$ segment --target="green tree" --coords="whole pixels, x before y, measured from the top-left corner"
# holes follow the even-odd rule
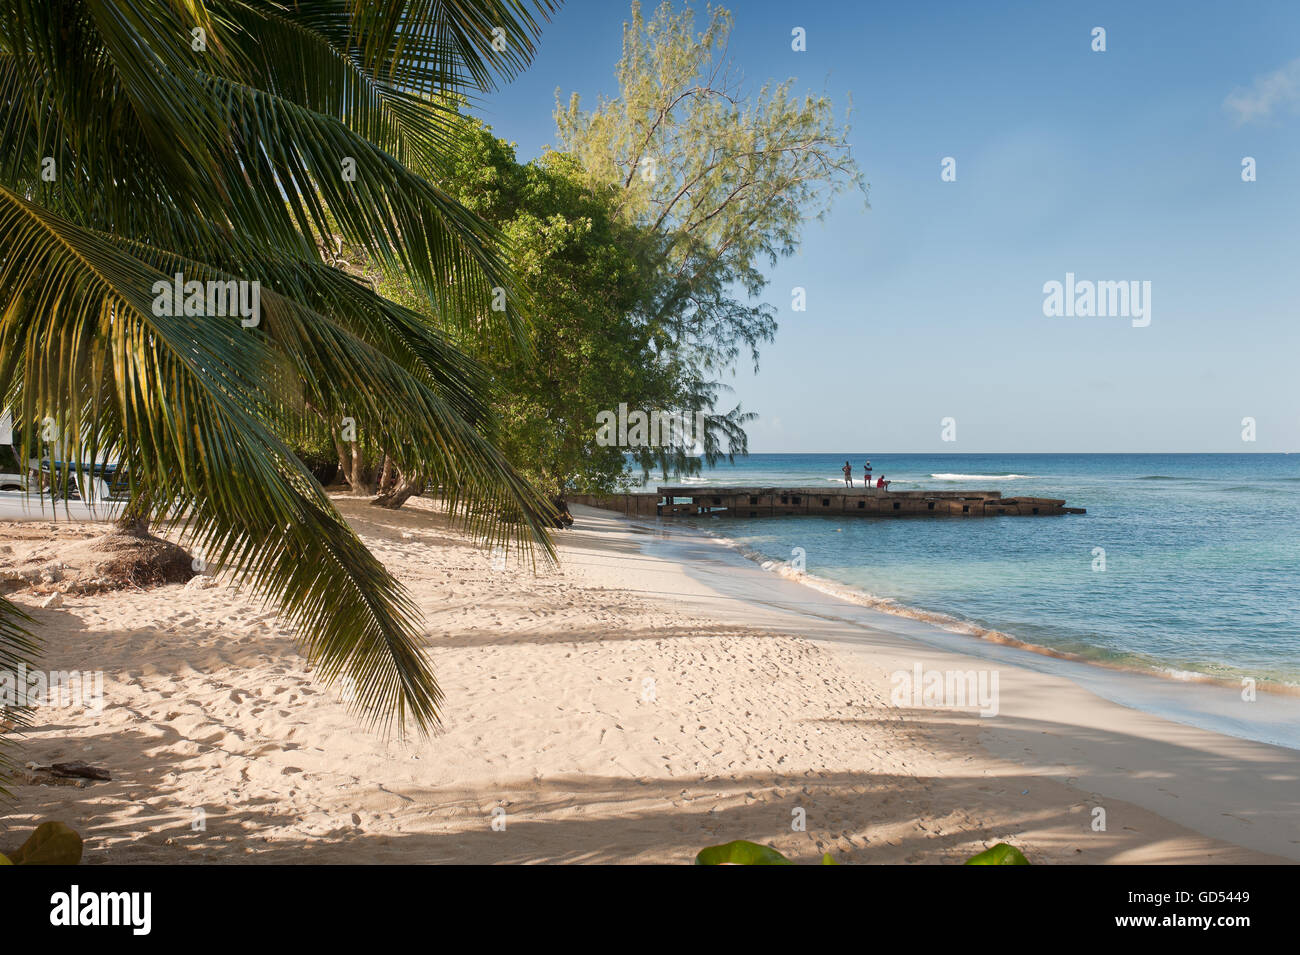
[[[489,368],[493,382],[501,448],[511,462],[549,496],[562,496],[568,490],[609,490],[631,480],[624,449],[595,443],[597,414],[626,402],[643,407],[670,407],[682,400],[680,365],[671,354],[656,352],[645,314],[659,276],[648,267],[647,230],[618,216],[613,189],[586,186],[584,173],[572,156],[549,151],[532,163],[519,164],[513,147],[467,116],[461,122],[456,160],[439,182],[452,197],[504,234],[513,252],[518,293],[530,304],[528,361],[443,324],[439,314],[419,305],[408,277],[368,262],[362,250],[340,250],[348,265],[388,297],[421,308],[430,324],[453,336]],[[374,503],[398,505],[420,488],[404,482]],[[373,473],[384,454],[377,448],[365,462]]]
[[[656,353],[644,312],[659,278],[648,265],[643,228],[619,218],[611,190],[587,187],[583,170],[572,156],[550,151],[531,163],[518,165],[513,148],[479,126],[469,130],[459,164],[447,181],[457,199],[503,231],[515,253],[516,274],[530,303],[532,361],[520,362],[507,355],[484,355],[499,386],[498,399],[504,430],[501,444],[511,461],[550,495],[562,496],[567,490],[608,490],[626,479],[627,463],[622,448],[598,445],[595,440],[597,414],[629,401],[635,407],[670,407],[680,398],[678,368],[673,356]]]
[[[482,90],[527,65],[548,0],[303,0],[293,3],[246,0],[0,0],[0,395],[19,425],[54,418],[74,464],[108,452],[125,463],[131,486],[130,516],[153,521],[179,515],[186,540],[201,545],[210,564],[231,567],[296,624],[310,658],[327,681],[345,673],[355,680],[357,706],[369,719],[426,727],[436,722],[441,694],[420,648],[421,619],[408,595],[359,541],[282,438],[309,416],[336,424],[345,416],[405,465],[453,489],[453,509],[475,532],[495,540],[546,541],[547,506],[491,443],[490,381],[484,369],[410,309],[387,300],[326,260],[317,237],[338,233],[389,269],[405,271],[445,323],[503,348],[526,346],[525,327],[497,233],[429,181],[447,169],[449,113],[437,104],[446,92]],[[249,327],[237,318],[160,311],[158,289],[179,273],[186,282],[260,282],[260,317]],[[18,608],[0,598],[0,665],[30,649]],[[496,287],[510,290],[510,308],[498,314],[487,307]]]
[[[715,401],[721,386],[715,379],[746,353],[757,369],[760,345],[771,341],[776,329],[775,310],[758,300],[768,281],[761,270],[796,251],[804,224],[827,213],[836,194],[858,188],[865,198],[867,187],[851,153],[848,128],[837,124],[827,96],[796,96],[793,81],[765,85],[755,94],[747,96],[740,74],[726,56],[733,16],[723,8],[711,7],[708,26],[697,35],[691,10],[678,13],[665,1],[647,23],[636,2],[624,30],[617,94],[584,111],[577,93],[557,104],[556,117],[560,146],[577,158],[592,188],[614,188],[620,216],[647,229],[656,240],[651,267],[660,277],[647,321],[658,350],[676,355],[699,401]],[[743,445],[743,418],[714,415],[711,427]],[[660,462],[682,471],[695,470],[699,462],[661,453]]]

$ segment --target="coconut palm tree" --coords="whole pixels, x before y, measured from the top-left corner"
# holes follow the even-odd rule
[[[421,619],[409,596],[354,534],[283,440],[311,416],[349,423],[393,449],[401,468],[449,488],[449,509],[485,541],[548,551],[548,506],[493,448],[488,379],[479,365],[423,320],[330,264],[324,251],[337,237],[389,268],[403,269],[438,308],[447,334],[472,332],[504,347],[525,347],[525,319],[498,236],[433,185],[454,149],[452,102],[476,95],[526,66],[552,0],[0,0],[0,398],[21,423],[52,422],[64,437],[66,469],[108,454],[125,464],[131,520],[174,521],[186,543],[281,609],[324,679],[350,676],[358,709],[380,724],[429,728],[439,721],[440,691],[420,649]],[[0,597],[0,667],[30,655],[30,621]],[[257,315],[221,308],[223,289],[257,296]]]

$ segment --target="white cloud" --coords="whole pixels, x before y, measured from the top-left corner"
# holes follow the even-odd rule
[[[1236,90],[1226,98],[1224,105],[1241,122],[1266,119],[1276,112],[1300,112],[1300,57],[1273,72],[1257,78],[1250,87]]]

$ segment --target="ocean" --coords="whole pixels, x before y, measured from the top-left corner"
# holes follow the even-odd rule
[[[706,485],[840,486],[842,466],[849,459],[858,486],[865,459],[897,489],[998,489],[1006,496],[1025,495],[1060,498],[1088,513],[1053,517],[871,519],[820,516],[697,520],[702,531],[725,539],[752,559],[774,565],[802,556],[809,579],[828,583],[905,616],[931,620],[954,632],[1020,643],[1091,662],[1183,679],[1209,678],[1235,684],[1250,677],[1264,689],[1294,691],[1300,687],[1300,454],[756,454],[711,468],[688,482]]]

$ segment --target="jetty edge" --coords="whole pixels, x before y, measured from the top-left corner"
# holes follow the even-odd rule
[[[656,491],[615,494],[566,494],[566,502],[642,517],[707,516],[746,518],[797,515],[888,517],[957,517],[1052,516],[1087,513],[1084,508],[1066,506],[1065,499],[1019,496],[1004,498],[998,490],[911,490],[895,491],[873,488],[833,488],[750,486],[705,487],[660,485]]]

